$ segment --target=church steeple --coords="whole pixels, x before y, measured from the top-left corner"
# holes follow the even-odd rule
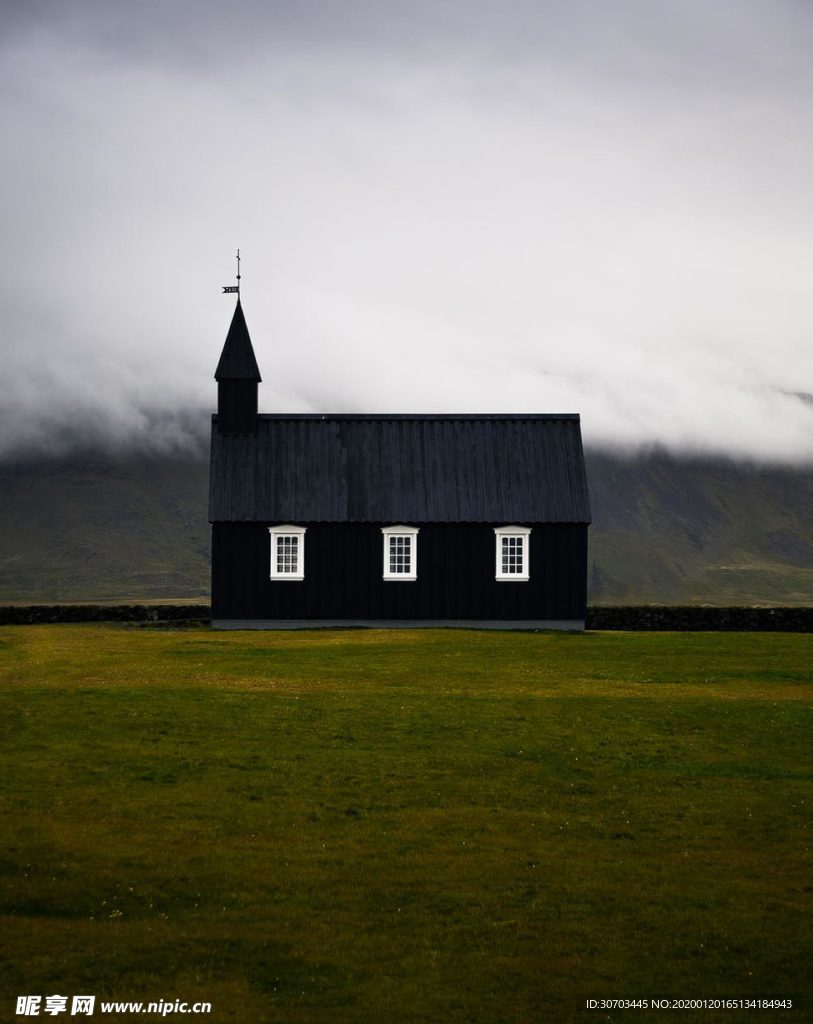
[[[218,409],[217,424],[219,433],[238,433],[255,432],[257,427],[257,405],[258,385],[261,378],[238,293],[237,303],[215,374],[218,385]]]
[[[215,379],[219,381],[239,379],[259,382],[262,380],[259,370],[239,297],[215,374]]]

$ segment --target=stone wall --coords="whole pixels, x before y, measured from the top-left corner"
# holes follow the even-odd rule
[[[669,631],[762,631],[813,632],[813,608],[783,607],[772,608],[675,606],[600,606],[588,608],[586,626],[590,630]],[[0,625],[85,622],[124,622],[150,624],[191,624],[210,623],[210,607],[204,604],[184,605],[93,605],[58,605],[0,606]]]
[[[762,607],[645,606],[597,606],[588,608],[586,626],[589,630],[672,631],[760,631],[813,632],[813,608],[789,607],[766,608]]]
[[[210,622],[211,618],[209,604],[185,605],[108,605],[88,604],[84,605],[58,605],[0,606],[0,625],[91,622],[128,622],[132,623],[187,622]]]

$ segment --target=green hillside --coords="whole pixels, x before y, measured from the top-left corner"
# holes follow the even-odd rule
[[[604,452],[587,454],[594,522],[590,535],[590,603],[810,604],[813,593],[813,474],[812,470],[745,465],[723,460],[681,458],[660,453],[630,458]],[[208,461],[204,455],[182,457],[136,456],[121,458],[93,454],[61,459],[42,459],[0,467],[0,602],[33,602],[207,599],[209,530],[206,518]]]
[[[206,518],[208,462],[201,458],[132,457],[120,460],[96,454],[80,458],[44,460],[0,468],[0,601],[8,602],[114,601],[136,599],[208,598],[209,527]]]
[[[587,455],[594,523],[591,532],[590,598],[592,603],[786,604],[807,606],[813,599],[813,480],[812,470],[746,465],[724,460],[678,458],[661,453],[631,460],[596,452]]]

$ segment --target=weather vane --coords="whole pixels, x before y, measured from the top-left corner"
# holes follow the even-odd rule
[[[241,278],[240,267],[240,250],[238,249],[236,254],[237,266],[237,273],[236,278],[237,282],[237,286],[223,286],[223,294],[230,293],[236,293],[239,301],[240,293],[240,282]]]

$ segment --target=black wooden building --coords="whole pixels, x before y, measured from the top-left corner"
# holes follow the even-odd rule
[[[590,512],[578,415],[439,415],[257,414],[257,388],[261,379],[239,299],[217,369],[218,409],[212,424],[209,519],[212,525],[212,616],[219,628],[279,628],[326,624],[485,625],[502,628],[584,628],[586,600],[587,534]]]

